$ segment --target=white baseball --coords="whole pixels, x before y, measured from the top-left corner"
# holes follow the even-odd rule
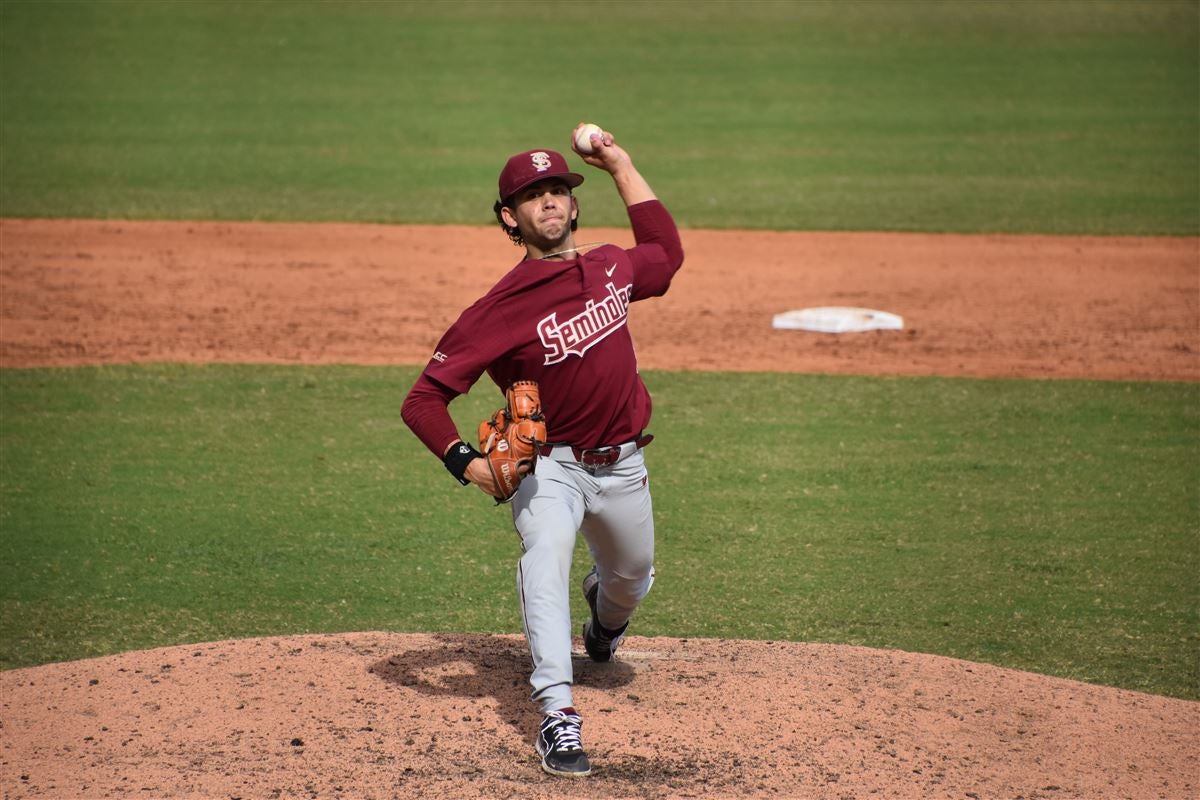
[[[578,152],[585,154],[591,154],[595,151],[590,140],[592,134],[602,135],[603,131],[599,126],[591,123],[587,123],[580,127],[575,136],[575,146]]]

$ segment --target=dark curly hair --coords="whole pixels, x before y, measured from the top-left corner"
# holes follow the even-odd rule
[[[515,209],[510,200],[509,202],[495,201],[493,209],[497,221],[506,234],[515,246],[524,246],[524,241],[518,228],[507,225],[502,217],[501,210],[506,207],[511,210]],[[570,229],[573,232],[577,230],[578,224],[578,213],[575,218],[571,220]]]

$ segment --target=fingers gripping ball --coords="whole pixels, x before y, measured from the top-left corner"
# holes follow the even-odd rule
[[[597,125],[593,123],[586,123],[579,126],[576,130],[574,137],[574,143],[576,151],[582,154],[592,154],[596,151],[591,142],[591,135],[603,135],[603,130]]]
[[[523,476],[534,472],[540,449],[546,442],[546,424],[541,409],[538,385],[532,381],[518,381],[512,385],[506,394],[507,405],[493,414],[491,418],[481,422],[478,431],[480,449],[488,463],[498,491],[496,499],[501,502],[509,501],[516,492]]]

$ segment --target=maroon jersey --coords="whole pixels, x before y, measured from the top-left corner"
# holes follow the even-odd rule
[[[651,200],[628,208],[637,246],[628,250],[607,244],[569,261],[523,260],[459,317],[438,342],[436,351],[405,403],[403,418],[438,458],[457,435],[445,406],[456,395],[466,393],[485,370],[502,392],[515,380],[537,380],[550,441],[590,448],[632,441],[643,431],[651,417],[651,398],[637,371],[637,362],[627,324],[629,304],[665,293],[684,256],[674,222],[661,202]]]

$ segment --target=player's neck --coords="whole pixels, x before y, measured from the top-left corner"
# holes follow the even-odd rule
[[[576,246],[572,235],[568,234],[564,239],[556,243],[539,246],[526,241],[526,260],[570,260],[576,256]]]

